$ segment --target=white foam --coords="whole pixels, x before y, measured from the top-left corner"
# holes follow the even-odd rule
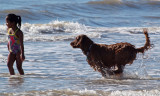
[[[77,22],[72,22],[60,21],[56,20],[56,21],[49,22],[48,24],[31,24],[27,23],[23,24],[22,29],[24,32],[30,32],[30,34],[37,33],[45,33],[43,34],[47,33],[45,34],[49,33],[52,33],[61,32],[59,33],[64,32],[75,33],[82,32],[87,30],[86,26],[82,24],[80,24]]]
[[[81,90],[77,91],[69,89],[65,89],[63,90],[55,90],[39,91],[33,91],[18,93],[3,93],[6,95],[22,96],[27,95],[32,95],[37,96],[42,95],[47,96],[45,95],[50,96],[54,96],[54,95],[58,96],[56,95],[63,96],[71,96],[69,95],[78,96],[83,96],[81,95],[86,96],[160,96],[160,91],[158,90],[139,90],[135,91],[131,90],[119,91],[120,90],[116,91],[113,91],[109,92],[100,90],[94,91],[96,90],[87,90],[89,89]]]
[[[77,22],[71,22],[61,21],[55,20],[57,21],[53,21],[46,24],[32,24],[28,23],[22,24],[22,28],[21,29],[24,33],[24,40],[27,41],[50,41],[65,40],[74,39],[77,35],[84,34],[90,37],[91,38],[100,38],[102,34],[113,33],[130,34],[134,35],[135,34],[143,34],[143,27],[109,27],[92,27],[81,24]],[[7,34],[6,25],[0,25],[1,29],[0,30],[0,35],[2,35],[0,39],[0,42],[7,42]],[[148,27],[148,31],[149,33],[158,34],[160,33],[160,28],[158,27]]]
[[[87,29],[85,25],[80,24],[76,22],[69,22],[61,21],[55,20],[57,21],[53,21],[47,24],[30,24],[26,23],[22,28],[22,29],[25,33],[26,34],[25,39],[27,41],[50,41],[65,40],[73,38],[72,39],[78,34],[81,34],[86,33]],[[67,34],[72,33],[69,35]]]
[[[71,22],[61,21],[55,20],[57,21],[53,21],[49,23],[51,25],[55,27],[55,29],[56,29],[60,30],[58,29],[63,30],[66,32],[69,32],[76,33],[74,32],[78,33],[84,31],[88,30],[86,29],[88,28],[84,25],[77,22]]]
[[[85,90],[80,90],[79,93],[82,94],[87,94],[85,93],[90,94],[96,94],[96,91],[94,90],[89,90],[85,88]]]
[[[128,90],[124,91],[116,91],[110,92],[112,93],[108,96],[160,96],[160,91],[158,90],[141,90],[137,91]]]

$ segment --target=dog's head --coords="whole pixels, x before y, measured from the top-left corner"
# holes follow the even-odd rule
[[[82,34],[82,35],[77,36],[74,41],[73,41],[69,44],[74,48],[83,48],[83,46],[86,46],[90,44],[88,43],[92,43],[94,42],[87,37],[87,36]]]

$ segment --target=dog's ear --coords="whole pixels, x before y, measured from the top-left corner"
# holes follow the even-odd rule
[[[79,47],[83,47],[87,45],[89,41],[90,42],[93,42],[85,35],[80,35],[79,37],[78,35],[77,42],[78,40],[77,45]]]
[[[83,39],[83,35],[79,35],[81,36],[76,37],[77,42],[76,46],[79,47],[81,46]]]
[[[81,48],[84,44],[86,42],[85,38],[86,40],[86,35],[80,35],[76,37],[74,41],[70,43],[73,48]]]

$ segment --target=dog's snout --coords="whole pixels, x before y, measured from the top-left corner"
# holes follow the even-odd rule
[[[72,46],[75,44],[72,42],[69,44]]]
[[[74,48],[75,48],[75,42],[74,41],[69,44]]]

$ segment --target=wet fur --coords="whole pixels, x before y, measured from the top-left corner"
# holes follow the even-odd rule
[[[133,62],[136,58],[136,54],[139,53],[143,53],[150,48],[150,42],[149,38],[148,33],[147,31],[144,31],[145,39],[146,37],[146,42],[144,46],[140,48],[135,48],[135,46],[131,44],[126,42],[124,43],[120,42],[122,43],[111,44],[113,45],[99,44],[95,43],[89,38],[85,35],[81,35],[77,36],[75,40],[69,44],[74,48],[80,48],[84,54],[85,55],[87,56],[87,61],[90,66],[96,71],[98,71],[103,75],[101,76],[106,76],[106,74],[113,75],[119,74],[123,73],[123,70],[126,64],[132,64]]]

